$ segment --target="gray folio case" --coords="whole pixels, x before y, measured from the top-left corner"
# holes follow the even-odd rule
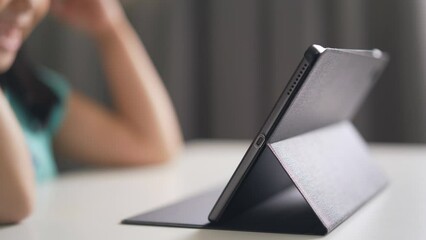
[[[386,177],[370,157],[368,146],[350,121],[376,79],[383,69],[387,61],[380,51],[363,51],[332,49],[326,49],[321,54],[299,90],[260,153],[256,158],[227,205],[221,220],[213,223],[208,220],[209,213],[224,188],[210,191],[166,207],[123,220],[125,224],[248,231],[324,235],[333,230],[382,189],[387,183]]]

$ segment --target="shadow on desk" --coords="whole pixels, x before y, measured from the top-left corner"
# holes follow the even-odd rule
[[[278,239],[282,240],[284,238],[288,237],[292,239],[299,239],[308,240],[319,239],[323,238],[322,236],[306,235],[282,234],[261,233],[249,232],[224,231],[213,230],[197,230],[194,234],[184,240],[215,240],[213,239],[229,240],[240,239],[251,240],[266,239],[266,235],[268,239]]]

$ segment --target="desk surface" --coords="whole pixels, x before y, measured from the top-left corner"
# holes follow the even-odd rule
[[[426,145],[372,145],[372,154],[390,178],[390,186],[330,234],[325,237],[224,231],[122,225],[118,223],[123,219],[136,214],[154,209],[217,186],[224,185],[230,177],[243,155],[248,143],[239,141],[196,141],[188,144],[186,150],[179,158],[165,165],[143,168],[85,171],[61,175],[57,180],[38,186],[36,210],[30,218],[15,226],[0,227],[0,239],[41,239],[45,240],[106,239],[177,239],[181,240],[210,239],[341,239],[349,240],[354,239],[426,239],[426,154]]]

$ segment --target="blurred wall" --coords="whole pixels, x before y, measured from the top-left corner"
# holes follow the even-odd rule
[[[426,1],[369,0],[297,0],[141,0],[128,2],[126,11],[153,59],[174,101],[186,138],[252,138],[263,122],[284,87],[307,46],[313,43],[342,48],[379,48],[390,53],[391,61],[385,73],[354,121],[363,135],[370,141],[426,142],[426,112],[425,85],[426,47],[425,20]],[[50,16],[36,31],[29,40],[28,48],[34,58],[46,65],[61,72],[71,81],[75,88],[84,92],[103,102],[109,103],[107,89],[94,45],[84,36],[57,23]]]

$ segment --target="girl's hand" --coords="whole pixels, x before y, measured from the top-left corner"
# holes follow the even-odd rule
[[[102,36],[120,25],[122,21],[126,18],[123,10],[120,4],[117,0],[52,0],[51,10],[59,19],[76,28],[82,30],[95,37]]]

